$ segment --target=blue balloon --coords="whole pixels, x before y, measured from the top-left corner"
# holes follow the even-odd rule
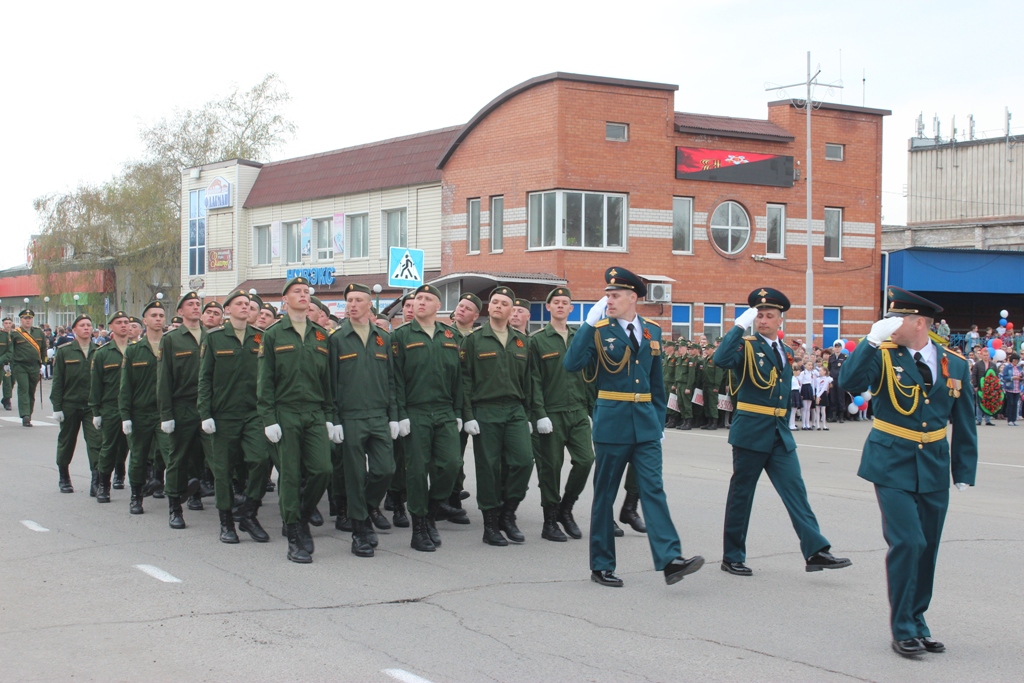
[[[1007,321],[1005,318],[1001,318],[999,322],[999,326],[1004,327],[1006,327],[1007,323]]]
[[[856,396],[853,401],[855,405],[859,407],[863,405],[865,402],[863,397],[861,396]]]

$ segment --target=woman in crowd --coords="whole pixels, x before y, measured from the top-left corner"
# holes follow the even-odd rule
[[[1005,397],[1005,415],[1009,426],[1017,426],[1020,408],[1020,399],[1022,372],[1019,366],[1020,356],[1015,352],[1008,357],[1008,362],[1004,363],[1000,373]]]

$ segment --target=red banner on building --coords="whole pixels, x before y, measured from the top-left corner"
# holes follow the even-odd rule
[[[793,156],[788,156],[727,150],[698,148],[677,147],[676,164],[676,175],[677,179],[789,187],[793,186]]]

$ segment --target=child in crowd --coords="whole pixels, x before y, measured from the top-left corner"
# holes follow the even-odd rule
[[[796,421],[796,417],[800,409],[801,402],[800,389],[800,382],[798,374],[794,373],[791,380],[791,399],[790,422],[790,427],[791,431],[797,431]]]
[[[827,400],[832,380],[826,367],[818,367],[818,375],[815,379],[815,425],[818,430],[830,430],[827,426],[826,417]]]
[[[803,430],[811,430],[811,407],[815,400],[814,387],[815,377],[812,360],[808,359],[803,362],[803,370],[799,373],[800,393],[800,399],[802,403],[802,409],[801,414]]]

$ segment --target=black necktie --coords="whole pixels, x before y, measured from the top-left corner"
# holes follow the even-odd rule
[[[926,390],[931,390],[933,379],[931,370],[927,363],[925,363],[920,352],[916,352],[914,355],[916,365],[923,379]]]
[[[772,347],[775,353],[776,358],[780,369],[784,369],[785,366],[782,357],[779,347],[777,342],[773,342]]]
[[[633,349],[634,353],[638,352],[639,348],[639,343],[634,333],[634,327],[632,323],[628,323],[627,326],[627,330]]]

